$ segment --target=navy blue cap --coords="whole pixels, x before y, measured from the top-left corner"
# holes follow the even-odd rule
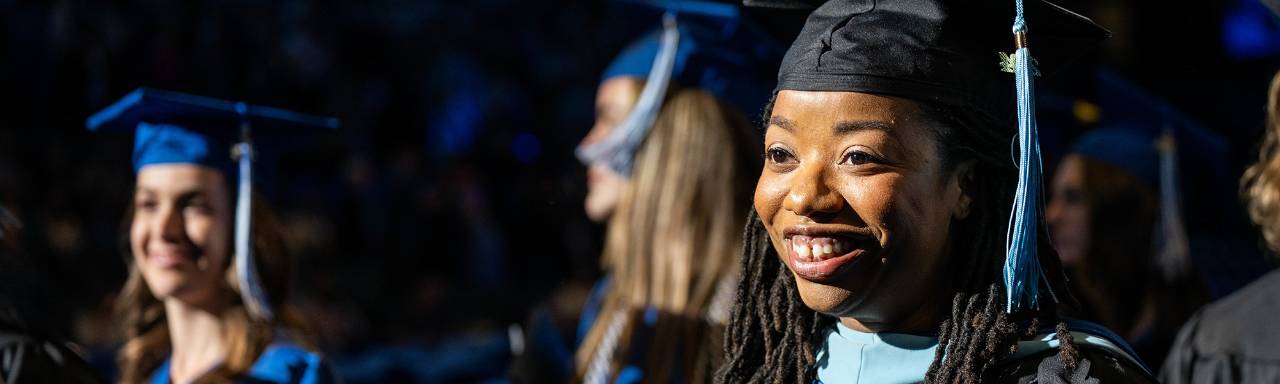
[[[604,79],[620,76],[630,76],[645,79],[645,84],[629,115],[604,139],[578,148],[577,155],[586,164],[602,162],[621,175],[630,176],[635,153],[644,141],[662,106],[670,85],[699,88],[734,106],[744,114],[753,115],[762,110],[772,90],[773,74],[781,58],[782,49],[761,29],[747,20],[735,5],[697,1],[640,2],[646,11],[662,11],[662,25],[655,32],[642,37],[621,53],[604,74]]]
[[[313,116],[275,108],[251,105],[189,94],[145,88],[140,88],[86,119],[86,127],[92,131],[122,132],[135,131],[133,166],[135,172],[149,164],[178,163],[202,165],[218,169],[229,175],[234,175],[231,149],[233,144],[244,139],[243,125],[251,126],[254,136],[287,137],[322,128],[333,129],[340,125],[337,118]]]
[[[737,5],[702,1],[652,1],[637,3],[641,6],[675,15],[678,21],[679,41],[670,79],[681,86],[700,88],[735,106],[748,115],[761,111],[772,91],[778,67],[784,53],[784,47],[772,39],[764,29],[745,16]],[[661,45],[661,27],[638,38],[618,55],[605,71],[602,80],[620,76],[645,78],[649,75]]]
[[[1096,103],[1101,113],[1098,127],[1084,134],[1069,148],[1069,153],[1077,154],[1125,170],[1156,191],[1159,184],[1158,162],[1159,156],[1158,140],[1168,131],[1182,158],[1196,159],[1192,162],[1180,162],[1179,167],[1185,181],[1198,187],[1190,189],[1196,200],[1217,200],[1208,196],[1195,196],[1195,189],[1204,189],[1203,182],[1214,186],[1229,185],[1227,189],[1234,188],[1233,181],[1217,178],[1230,168],[1226,162],[1229,152],[1229,145],[1223,137],[1212,132],[1167,103],[1139,88],[1111,70],[1099,69],[1094,76],[1098,85]]]

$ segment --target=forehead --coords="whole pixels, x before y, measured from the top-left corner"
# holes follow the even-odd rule
[[[642,79],[628,76],[615,76],[604,81],[600,84],[597,90],[597,104],[603,106],[612,106],[629,107],[637,99],[643,85]]]
[[[902,123],[919,115],[920,109],[916,103],[907,99],[873,94],[852,92],[800,91],[784,90],[779,92],[774,102],[773,116],[783,116],[789,119],[815,122],[862,121],[877,121],[894,125]]]
[[[192,164],[153,164],[145,166],[139,170],[136,179],[136,186],[138,191],[145,191],[157,193],[179,193],[193,191],[209,191],[224,190],[225,180],[223,174],[214,168]]]

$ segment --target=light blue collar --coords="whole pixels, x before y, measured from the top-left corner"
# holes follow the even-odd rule
[[[878,333],[868,333],[856,331],[838,323],[826,332],[823,344],[817,355],[817,375],[820,382],[829,384],[864,383],[916,383],[921,381],[933,360],[938,343],[938,338],[934,337],[882,332]]]

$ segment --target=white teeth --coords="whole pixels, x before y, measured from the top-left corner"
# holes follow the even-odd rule
[[[853,249],[853,245],[839,238],[819,238],[817,239],[796,237],[798,239],[789,239],[788,243],[794,255],[802,260],[811,261],[823,261],[849,252]]]

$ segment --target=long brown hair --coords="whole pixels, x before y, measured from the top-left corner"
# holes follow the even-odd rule
[[[1280,71],[1271,82],[1266,110],[1267,114],[1264,140],[1259,150],[1258,160],[1246,169],[1241,181],[1242,192],[1249,215],[1254,224],[1259,226],[1264,239],[1271,250],[1280,252]]]
[[[663,314],[656,322],[646,358],[646,381],[665,382],[678,364],[686,382],[707,382],[720,358],[719,327],[708,328],[709,307],[714,307],[717,292],[729,293],[738,275],[736,259],[742,246],[739,232],[750,204],[754,173],[758,172],[760,157],[750,124],[742,114],[704,90],[685,88],[671,91],[644,144],[636,154],[632,176],[621,194],[619,204],[610,220],[602,263],[612,280],[599,317],[577,352],[578,375],[580,379],[600,345],[613,313],[627,313],[627,324],[614,355],[612,371],[618,370],[619,354],[625,352],[643,312],[651,308]],[[676,355],[684,361],[674,363]]]
[[[119,351],[120,383],[145,383],[170,353],[170,340],[163,303],[151,294],[132,258],[127,238],[122,246],[129,269],[129,275],[116,300],[116,310],[127,340]],[[231,306],[220,315],[227,332],[227,353],[219,367],[199,378],[197,382],[226,382],[243,375],[247,372],[276,335],[274,331],[279,327],[297,330],[301,336],[301,321],[287,310],[278,310],[279,318],[270,322],[250,316],[241,301],[235,265],[228,259],[225,275],[225,284],[220,286],[233,301]],[[285,248],[284,234],[272,211],[255,195],[252,200],[253,253],[257,270],[271,306],[280,309],[288,292],[292,260]],[[133,217],[132,204],[122,226],[127,228]]]

